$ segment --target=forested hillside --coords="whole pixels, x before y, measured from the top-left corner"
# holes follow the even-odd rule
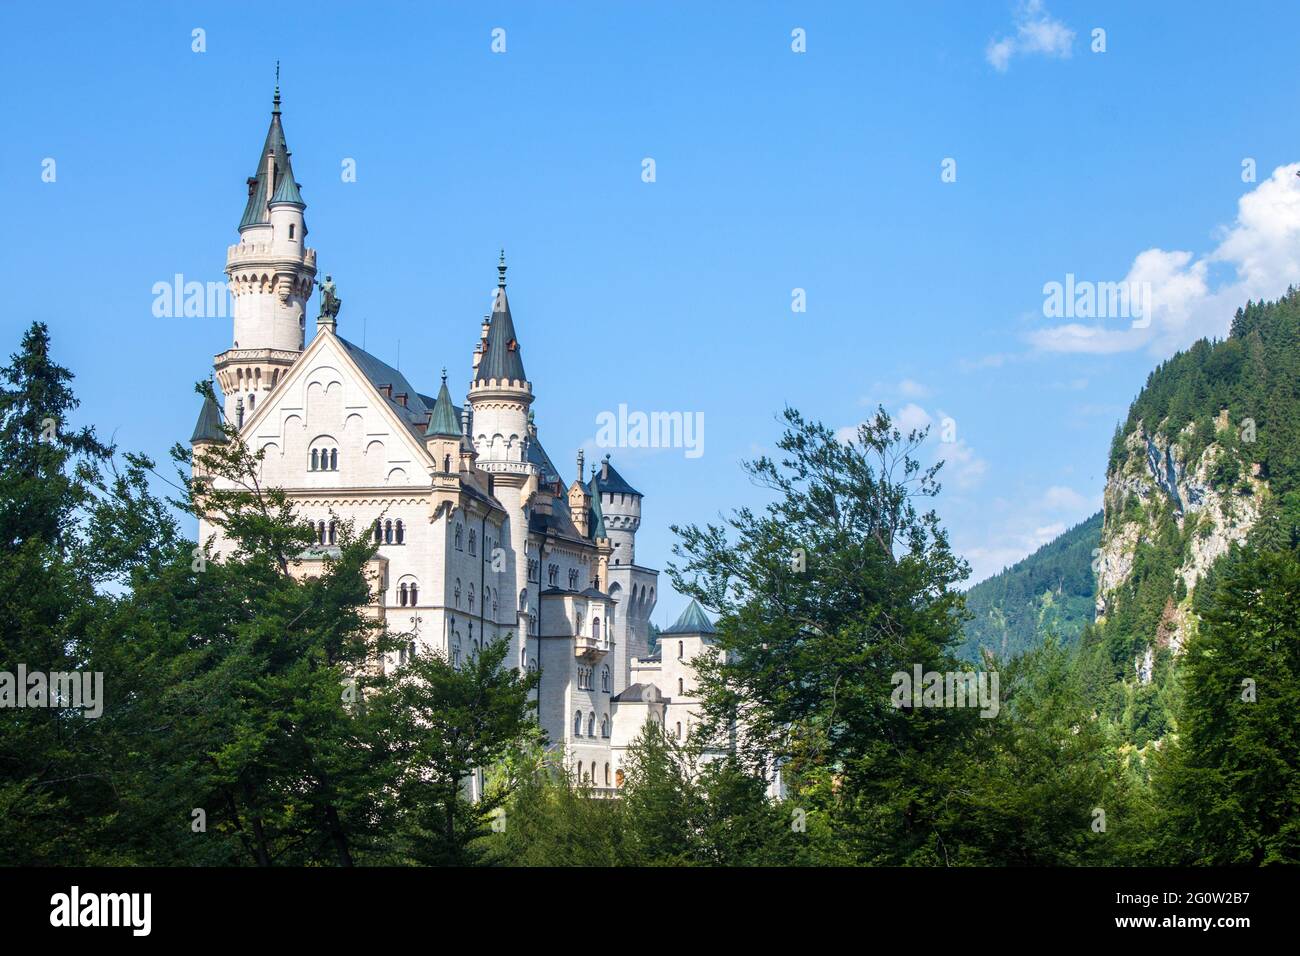
[[[966,601],[971,616],[964,626],[964,641],[958,652],[962,658],[978,662],[981,648],[991,650],[1001,657],[1019,654],[1040,642],[1046,633],[1055,634],[1063,643],[1073,644],[1094,615],[1095,579],[1092,567],[1093,556],[1100,543],[1102,515],[1099,511],[1013,566],[969,589]]]

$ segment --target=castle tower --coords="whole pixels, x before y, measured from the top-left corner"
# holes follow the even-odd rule
[[[591,480],[590,486],[593,494],[601,495],[600,503],[609,537],[614,548],[611,563],[615,566],[635,564],[635,535],[640,523],[642,495],[627,482],[613,467],[608,454],[602,461],[599,469]]]
[[[476,349],[473,378],[467,398],[472,446],[476,454],[473,467],[488,474],[493,495],[504,505],[509,517],[509,552],[513,554],[513,595],[528,590],[527,569],[528,509],[536,495],[538,467],[529,460],[529,410],[534,397],[531,384],[526,378],[506,291],[506,266],[503,251],[498,265],[498,285],[487,333]],[[517,660],[526,638],[526,617],[521,613],[507,660]]]
[[[598,510],[607,541],[604,568],[608,583],[606,589],[618,602],[614,633],[614,665],[618,689],[628,685],[632,658],[643,658],[648,654],[650,617],[656,603],[657,571],[635,565],[635,535],[641,520],[642,495],[616,471],[606,455],[588,483],[594,510]]]
[[[306,304],[311,295],[315,273],[315,251],[306,247],[305,205],[293,173],[281,119],[278,75],[271,121],[254,175],[247,180],[248,198],[239,227],[239,243],[228,247],[226,272],[234,302],[233,347],[217,356],[215,362],[218,381],[224,394],[226,418],[238,426],[291,365],[304,346]]]
[[[506,291],[506,267],[503,251],[498,265],[499,281],[487,334],[480,345],[468,399],[472,412],[473,442],[478,455],[478,468],[498,474],[531,475],[535,470],[528,458],[528,411],[534,398],[531,384],[526,378]]]

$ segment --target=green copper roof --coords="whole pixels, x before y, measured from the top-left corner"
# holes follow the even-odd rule
[[[715,634],[716,629],[696,600],[692,599],[691,603],[671,627],[661,632],[663,634]]]
[[[431,413],[430,421],[425,433],[425,437],[438,437],[461,438],[461,431],[459,423],[446,383],[446,375],[444,370],[441,387]]]
[[[590,488],[592,505],[591,506],[591,520],[592,536],[593,540],[607,537],[600,500],[600,491],[595,479],[593,477]]]
[[[475,375],[475,381],[502,380],[526,380],[519,347],[505,290],[505,262],[503,252],[498,266],[499,276],[498,291],[494,301],[485,351]]]
[[[220,411],[212,395],[208,394],[205,398],[197,423],[191,438],[191,444],[203,441],[226,442],[227,438],[221,428],[221,416]]]
[[[240,228],[270,222],[267,207],[268,196],[275,198],[279,187],[286,179],[292,184],[294,179],[289,154],[280,117],[278,86],[277,88],[271,122],[264,145],[260,153],[245,211],[240,223]],[[272,182],[267,182],[267,153],[272,154],[274,159],[274,173]],[[292,187],[292,192],[297,193],[296,182]],[[299,194],[297,201],[302,202]]]
[[[289,174],[283,176],[271,201],[273,203],[290,203],[305,208],[305,203],[302,198],[299,188],[290,170]]]

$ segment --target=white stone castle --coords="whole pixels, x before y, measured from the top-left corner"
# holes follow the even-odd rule
[[[306,342],[306,307],[316,281],[316,251],[307,247],[306,207],[289,161],[277,87],[268,135],[251,178],[237,243],[228,247],[226,270],[234,300],[233,345],[214,359],[225,412],[208,399],[191,440],[195,449],[223,440],[221,417],[234,424],[250,449],[265,451],[261,481],[287,490],[300,514],[317,530],[319,547],[303,557],[308,568],[333,552],[344,520],[374,536],[375,613],[393,631],[413,634],[413,642],[384,665],[393,668],[410,654],[439,653],[458,665],[492,639],[509,635],[508,665],[542,672],[537,697],[540,724],[572,770],[597,788],[617,788],[627,748],[648,718],[683,740],[689,734],[694,712],[692,659],[712,642],[713,626],[695,602],[662,637],[659,655],[648,655],[649,620],[657,598],[657,571],[636,563],[636,539],[643,497],[605,458],[583,483],[584,456],[578,451],[576,477],[567,487],[541,442],[530,408],[534,398],[506,292],[504,252],[492,315],[477,325],[466,398],[459,407],[452,402],[445,368],[436,398],[419,392],[401,372],[337,334],[338,299],[327,275],[314,336]],[[220,555],[227,548],[218,528],[201,521],[199,538]]]

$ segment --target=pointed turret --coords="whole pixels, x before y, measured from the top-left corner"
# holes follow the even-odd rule
[[[539,469],[530,459],[529,408],[534,399],[531,385],[526,378],[505,288],[506,265],[503,250],[498,266],[499,277],[493,310],[486,335],[477,348],[475,370],[468,396],[473,431],[471,437],[478,455],[477,468],[499,474],[512,473],[524,476],[536,475]]]
[[[447,385],[445,367],[442,373],[442,381],[440,390],[431,413],[430,421],[425,433],[425,437],[439,437],[448,438],[459,441],[461,437],[461,426],[457,418]]]
[[[195,428],[190,440],[192,445],[197,445],[203,443],[224,443],[228,440],[221,427],[221,412],[210,391],[205,397]]]
[[[524,382],[526,378],[506,291],[506,265],[502,249],[498,267],[499,281],[482,356],[475,373],[475,381]]]
[[[280,92],[277,78],[273,103],[273,111],[265,142],[259,155],[254,175],[247,180],[249,191],[245,210],[239,226],[241,232],[252,226],[270,223],[269,204],[280,200],[279,196],[280,188],[288,183],[289,195],[297,198],[282,201],[296,201],[300,206],[303,202],[293,175],[288,147],[281,120]]]

